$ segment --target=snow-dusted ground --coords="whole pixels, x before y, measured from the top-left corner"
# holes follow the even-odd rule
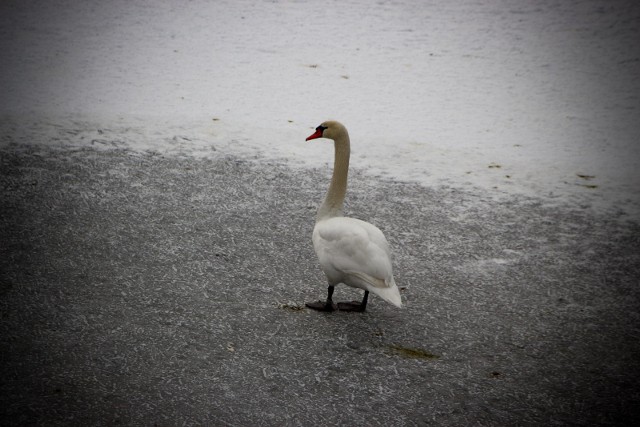
[[[203,155],[230,153],[254,157],[287,159],[291,165],[324,167],[332,158],[323,142],[305,143],[304,139],[323,119],[336,118],[348,126],[353,140],[353,166],[383,176],[435,185],[476,186],[488,194],[526,194],[635,216],[639,212],[640,164],[640,57],[640,7],[636,2],[614,1],[459,1],[210,1],[5,1],[0,4],[0,86],[3,142],[52,142],[65,144],[122,145],[133,149]]]

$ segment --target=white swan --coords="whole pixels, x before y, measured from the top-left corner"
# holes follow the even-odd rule
[[[337,309],[349,311],[365,311],[370,291],[400,308],[402,303],[398,288],[393,278],[390,248],[381,230],[369,223],[356,219],[341,216],[346,192],[350,152],[350,142],[347,130],[341,123],[334,121],[326,121],[316,128],[316,132],[306,139],[328,138],[334,141],[335,152],[333,176],[324,201],[318,211],[312,238],[315,251],[329,283],[327,300],[307,303],[307,307],[322,311],[333,311],[336,307],[332,300],[334,288],[338,283],[365,290],[362,302],[357,301],[337,304]]]

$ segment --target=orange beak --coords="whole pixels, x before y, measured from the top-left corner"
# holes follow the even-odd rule
[[[306,138],[306,141],[312,140],[314,139],[321,138],[323,134],[324,129],[320,128],[318,128],[315,133]]]

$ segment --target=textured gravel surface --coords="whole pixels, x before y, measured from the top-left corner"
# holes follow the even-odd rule
[[[310,242],[315,210],[328,184],[330,170],[295,171],[280,164],[256,163],[222,155],[213,159],[138,153],[118,148],[104,151],[11,144],[0,151],[0,420],[3,425],[188,425],[235,426],[320,425],[621,425],[640,420],[640,225],[569,207],[547,206],[542,200],[514,197],[497,200],[482,194],[374,179],[356,170],[351,174],[347,213],[374,223],[384,230],[393,248],[395,275],[407,306],[400,310],[373,297],[366,313],[317,313],[304,308],[304,302],[325,297],[326,286]],[[335,300],[359,298],[358,291],[338,287]]]

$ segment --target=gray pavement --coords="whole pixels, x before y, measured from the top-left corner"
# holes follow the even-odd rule
[[[593,213],[586,209],[546,205],[542,200],[514,196],[495,199],[492,195],[376,179],[356,170],[351,174],[347,213],[377,224],[386,234],[394,251],[395,276],[407,306],[401,310],[373,297],[366,313],[319,313],[304,308],[304,302],[325,297],[326,286],[310,242],[315,210],[328,184],[330,170],[297,171],[281,164],[255,163],[227,156],[212,160],[131,152],[16,145],[0,150],[0,425],[280,426],[338,425],[397,426],[436,425],[627,425],[640,419],[640,226],[621,217]],[[359,298],[358,291],[338,287],[335,300]]]

